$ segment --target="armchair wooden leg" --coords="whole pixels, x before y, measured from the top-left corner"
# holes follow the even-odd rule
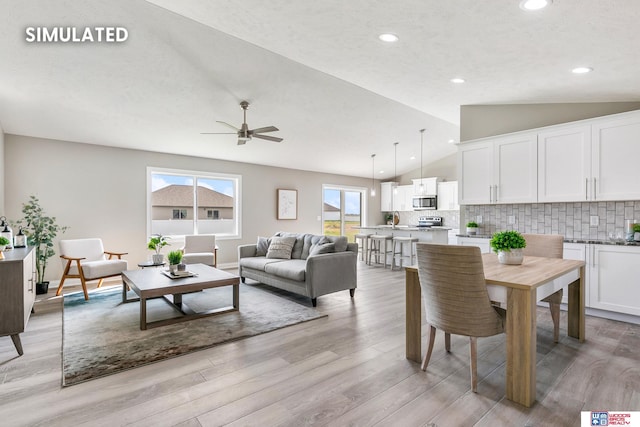
[[[58,287],[56,292],[56,296],[60,296],[62,292],[63,286],[66,278],[69,272],[71,264],[71,261],[67,261],[65,268]]]
[[[433,348],[435,339],[436,332],[436,328],[434,326],[430,325],[429,341],[428,344],[427,351],[423,359],[421,366],[421,370],[425,371],[429,363]]]
[[[102,286],[104,279],[100,278],[102,279],[99,279],[98,283],[97,288],[100,288]]]
[[[470,337],[470,360],[471,386],[473,393],[477,392],[477,337]]]

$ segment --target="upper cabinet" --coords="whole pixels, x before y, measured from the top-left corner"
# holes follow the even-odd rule
[[[445,182],[439,182],[437,185],[437,206],[438,210],[459,210],[458,197],[458,181],[447,181]]]
[[[394,210],[393,201],[393,188],[398,184],[395,182],[384,182],[380,184],[381,188],[380,194],[381,208],[381,212],[390,212]]]
[[[528,203],[537,201],[537,144],[536,133],[519,133],[461,145],[458,156],[458,165],[460,185],[459,190],[460,204]]]
[[[413,189],[413,185],[398,185],[393,193],[393,205],[394,211],[412,211],[413,209],[412,205]]]
[[[428,177],[430,178],[412,179],[413,185],[413,195],[437,195],[437,188],[439,177]]]
[[[458,159],[460,205],[507,203],[607,201],[640,200],[640,167],[634,167],[634,163],[640,156],[640,111],[624,113],[512,134],[465,143],[459,146]]]

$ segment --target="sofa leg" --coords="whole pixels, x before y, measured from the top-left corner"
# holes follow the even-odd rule
[[[314,307],[318,306],[317,305],[317,298],[312,298],[311,300],[313,308]]]
[[[353,299],[355,292],[355,288],[351,289],[349,289],[351,299],[352,297]]]

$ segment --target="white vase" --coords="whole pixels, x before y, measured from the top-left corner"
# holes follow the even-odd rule
[[[170,271],[173,275],[174,274],[176,273],[178,266],[178,264],[171,264],[169,265]]]
[[[498,260],[501,264],[518,265],[522,264],[523,260],[523,252],[521,248],[517,249],[512,249],[508,251],[498,251]]]
[[[153,263],[156,264],[162,264],[164,255],[162,254],[153,254],[152,257]]]
[[[476,235],[478,230],[478,228],[476,227],[467,227],[466,230],[468,235]]]

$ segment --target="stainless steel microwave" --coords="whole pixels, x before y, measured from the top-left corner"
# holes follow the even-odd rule
[[[412,205],[414,210],[437,210],[437,196],[433,195],[429,195],[427,196],[414,196],[412,200]]]

